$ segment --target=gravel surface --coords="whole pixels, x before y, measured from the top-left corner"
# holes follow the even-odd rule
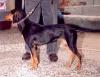
[[[74,64],[75,64],[74,62],[72,66],[71,69],[67,69],[65,65],[66,63],[66,57],[65,52],[61,51],[60,50],[58,54],[59,58],[57,62],[50,62],[48,59],[48,57],[44,49],[40,49],[42,50],[40,54],[40,60],[41,58],[39,66],[36,70],[32,70],[29,66],[28,63],[29,65],[29,61],[22,61],[21,59],[22,53],[20,52],[15,52],[17,51],[12,52],[8,52],[2,53],[0,55],[0,77],[100,77],[100,62],[96,62],[95,60],[89,59],[83,59],[83,62],[82,67],[80,71],[76,71],[75,69],[75,65]]]

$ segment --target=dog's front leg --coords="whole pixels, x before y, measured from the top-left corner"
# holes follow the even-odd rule
[[[32,69],[37,69],[39,62],[39,50],[36,45],[34,45],[31,50],[31,65]]]

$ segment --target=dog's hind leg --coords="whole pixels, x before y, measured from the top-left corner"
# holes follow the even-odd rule
[[[32,69],[36,69],[38,67],[39,61],[39,48],[35,45],[34,45],[31,50],[31,67]]]
[[[82,58],[79,52],[77,52],[76,57],[77,60],[76,69],[79,70],[81,69],[81,58]]]
[[[73,41],[72,44],[73,44],[73,48],[71,48],[72,52],[73,50],[74,52],[75,53],[77,62],[76,67],[77,70],[80,70],[81,66],[81,55],[78,51],[77,46],[77,32],[76,31],[72,31],[73,38],[72,36]]]
[[[76,42],[77,44],[77,32],[73,31],[66,31],[65,34],[65,38],[69,48],[70,49],[66,52],[68,52],[67,55],[68,53],[67,66],[69,66],[70,67],[73,61],[75,56],[77,56],[78,61],[77,68],[78,70],[81,66],[81,56],[78,52]]]
[[[72,63],[75,56],[75,54],[73,52],[73,44],[72,46],[73,39],[73,35],[70,31],[66,31],[64,34],[64,36],[69,48],[67,50],[67,65],[66,63],[67,68],[70,68]]]

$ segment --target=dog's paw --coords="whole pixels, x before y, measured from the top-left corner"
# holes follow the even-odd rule
[[[67,69],[71,69],[71,64],[70,63],[66,63],[66,65],[65,65]]]
[[[76,70],[80,70],[81,68],[81,64],[79,62],[76,66]]]
[[[31,59],[31,61],[29,65],[30,69],[33,70],[37,69],[38,67],[39,62],[38,61],[37,59]]]
[[[37,69],[38,68],[38,64],[33,63],[35,64],[32,63],[30,64],[29,65],[30,69],[33,70]]]

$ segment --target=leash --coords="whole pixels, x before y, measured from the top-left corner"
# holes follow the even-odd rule
[[[18,22],[14,23],[14,25],[17,25],[21,23],[31,16],[32,14],[33,13],[34,13],[39,4],[44,0],[40,0],[35,7],[36,8],[31,9],[31,11],[27,14],[25,18],[22,19]]]

